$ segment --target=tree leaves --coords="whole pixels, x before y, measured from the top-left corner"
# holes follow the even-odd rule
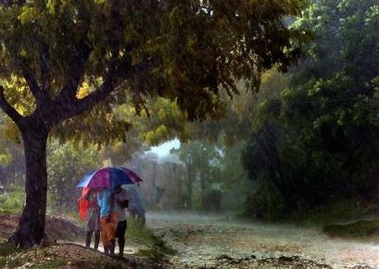
[[[53,98],[67,94],[72,98],[75,94],[67,92],[79,89],[81,83],[90,83],[101,78],[103,83],[95,86],[93,91],[74,104],[99,102],[102,90],[108,92],[116,89],[118,84],[126,82],[125,88],[131,87],[135,95],[144,94],[166,96],[177,101],[178,106],[185,111],[190,119],[203,118],[208,114],[217,115],[222,113],[221,99],[215,98],[221,84],[230,94],[237,91],[233,77],[253,79],[255,86],[262,69],[268,68],[277,63],[282,62],[283,66],[293,64],[302,53],[288,50],[291,39],[303,42],[308,36],[297,30],[286,30],[282,20],[284,15],[296,15],[303,6],[302,1],[291,1],[287,5],[274,0],[263,4],[252,2],[204,2],[198,1],[182,2],[160,1],[130,2],[115,1],[111,3],[103,1],[51,1],[46,3],[38,1],[31,3],[9,7],[1,6],[4,17],[4,23],[0,25],[3,48],[2,59],[8,61],[7,57],[12,57],[16,74],[24,77],[23,69],[28,72],[29,79],[33,79],[41,89],[34,87],[34,96],[39,99],[37,92],[43,90]],[[141,106],[144,99],[138,98],[134,99],[137,108]],[[83,111],[74,112],[71,105],[70,112],[64,117],[70,117]],[[13,29],[7,26],[13,23]]]

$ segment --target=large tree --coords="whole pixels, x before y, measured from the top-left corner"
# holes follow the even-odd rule
[[[188,114],[188,119],[202,118],[207,115],[219,113],[222,109],[218,94],[221,87],[231,95],[235,90],[235,79],[247,78],[253,88],[258,85],[260,72],[275,65],[282,70],[291,65],[302,55],[301,46],[308,36],[303,30],[289,30],[283,21],[284,16],[297,16],[306,1],[299,0],[237,1],[115,0],[111,1],[93,0],[40,0],[24,1],[1,1],[0,44],[0,106],[18,127],[24,145],[26,165],[26,203],[17,229],[10,239],[18,246],[29,247],[40,243],[44,235],[46,207],[47,177],[46,160],[46,147],[48,136],[52,134],[79,139],[88,128],[98,141],[123,137],[129,125],[117,120],[111,112],[114,105],[124,100],[126,95],[130,95],[138,111],[144,108],[143,104],[146,96],[164,96],[176,100],[180,108]],[[77,120],[76,116],[84,114],[88,117]]]

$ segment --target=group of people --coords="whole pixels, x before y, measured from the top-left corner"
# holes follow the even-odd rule
[[[85,204],[81,207],[85,210],[80,211],[83,219],[85,219],[85,246],[89,248],[94,234],[94,249],[97,250],[101,239],[106,254],[115,254],[116,238],[118,244],[120,257],[124,255],[125,240],[125,236],[127,225],[127,208],[131,215],[136,217],[140,220],[141,224],[145,224],[145,218],[142,204],[138,204],[139,197],[138,193],[134,193],[135,188],[126,189],[120,186],[117,186],[113,188],[90,188],[83,191],[83,196],[79,199],[79,203]]]

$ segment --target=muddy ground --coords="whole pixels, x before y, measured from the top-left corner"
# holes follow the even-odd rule
[[[336,238],[331,238],[322,233],[322,228],[303,228],[292,225],[277,225],[246,221],[245,222],[232,220],[231,216],[222,214],[203,214],[199,215],[180,212],[148,212],[146,225],[178,252],[176,255],[167,256],[165,262],[157,264],[147,262],[143,257],[138,256],[139,251],[147,247],[136,244],[127,238],[125,261],[114,268],[160,268],[164,269],[179,268],[295,268],[351,268],[360,269],[379,268],[379,240],[361,242]],[[112,258],[97,252],[83,248],[82,227],[75,225],[63,217],[49,217],[46,226],[47,233],[61,244],[50,248],[52,255],[62,255],[68,264],[60,268],[98,268],[98,260],[112,260]],[[0,238],[6,238],[17,227],[17,217],[11,216],[0,216]],[[36,261],[45,259],[50,252],[44,251],[45,257],[39,256],[26,256],[25,264],[16,268],[28,268],[34,261],[34,268],[39,268]]]

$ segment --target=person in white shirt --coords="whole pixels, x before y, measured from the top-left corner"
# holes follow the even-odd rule
[[[128,209],[129,201],[127,191],[120,186],[116,186],[114,190],[115,190],[115,197],[117,209],[116,211],[118,215],[118,221],[116,231],[116,235],[117,241],[119,248],[119,256],[123,257],[124,252],[125,240],[125,235],[127,226],[126,211],[127,207]]]

